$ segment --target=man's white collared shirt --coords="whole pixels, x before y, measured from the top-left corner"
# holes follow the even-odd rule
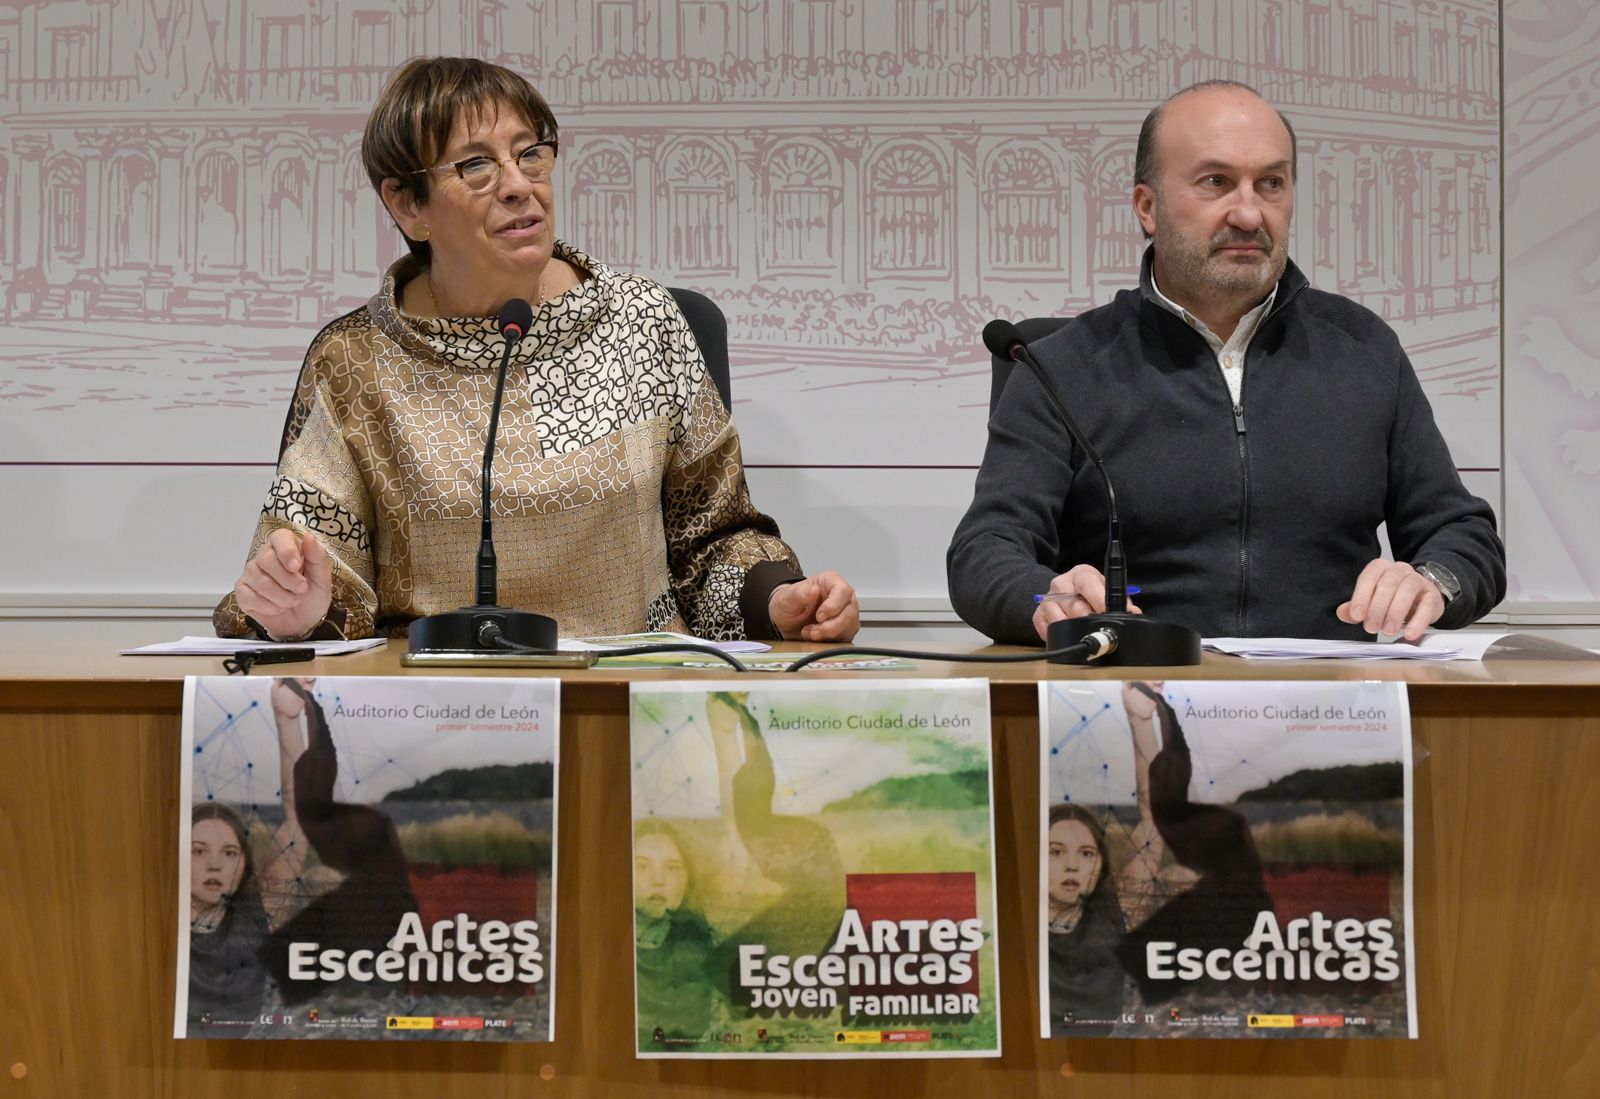
[[[1152,271],[1151,282],[1158,303],[1182,319],[1201,335],[1215,355],[1227,385],[1235,408],[1241,407],[1245,351],[1260,321],[1269,309],[1276,295],[1277,285],[1262,303],[1242,316],[1229,339],[1225,343],[1200,319],[1162,293]]]

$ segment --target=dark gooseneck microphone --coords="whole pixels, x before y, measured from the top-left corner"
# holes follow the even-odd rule
[[[1126,563],[1120,540],[1120,522],[1115,491],[1101,455],[1079,429],[1050,379],[1029,349],[1013,323],[997,318],[984,327],[983,342],[993,355],[1028,366],[1074,442],[1095,465],[1105,489],[1108,512],[1108,540],[1103,569],[1106,581],[1106,612],[1052,623],[1048,628],[1047,649],[1065,649],[1104,629],[1114,637],[1114,649],[1097,657],[1078,653],[1050,658],[1052,662],[1130,666],[1168,666],[1200,664],[1201,656],[1200,634],[1189,628],[1127,613]]]
[[[532,324],[532,307],[521,298],[506,301],[498,317],[498,328],[505,340],[487,432],[481,480],[481,536],[476,572],[476,604],[461,610],[427,616],[412,623],[409,632],[409,652],[434,654],[513,651],[555,653],[558,642],[558,628],[554,618],[497,605],[497,563],[492,534],[492,468],[509,358],[515,346]]]
[[[492,465],[497,442],[498,423],[502,407],[504,386],[510,354],[531,325],[533,309],[525,299],[514,298],[504,304],[498,318],[498,328],[506,341],[499,370],[484,451],[480,491],[482,518],[479,555],[477,568],[476,605],[488,606],[497,604],[497,560],[493,544],[491,507]]]

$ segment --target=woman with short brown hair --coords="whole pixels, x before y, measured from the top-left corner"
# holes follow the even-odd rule
[[[502,342],[494,320],[504,302],[518,297],[533,304],[534,321],[512,352],[495,459],[493,499],[501,603],[552,615],[570,636],[672,629],[704,636],[850,640],[860,624],[855,590],[834,572],[805,577],[774,523],[750,502],[736,430],[710,379],[684,317],[664,287],[615,271],[555,238],[553,177],[559,145],[555,117],[533,87],[509,69],[473,59],[433,58],[411,60],[391,78],[369,120],[361,149],[369,174],[412,251],[388,270],[378,295],[316,336],[301,372],[249,564],[214,616],[219,635],[291,639],[404,633],[412,619],[471,603],[480,513],[478,480]]]

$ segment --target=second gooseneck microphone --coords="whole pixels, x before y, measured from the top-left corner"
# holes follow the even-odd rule
[[[1100,454],[1078,428],[1051,380],[1028,348],[1014,324],[999,318],[985,326],[982,340],[994,356],[1026,364],[1063,423],[1070,437],[1095,466],[1105,487],[1108,512],[1107,548],[1104,563],[1107,611],[1053,623],[1048,628],[1047,649],[1065,649],[1100,631],[1107,631],[1113,639],[1113,650],[1095,655],[1073,655],[1060,658],[1059,662],[1131,666],[1199,665],[1202,651],[1199,633],[1189,628],[1127,613],[1127,583],[1126,562],[1120,539],[1120,522],[1115,491]]]

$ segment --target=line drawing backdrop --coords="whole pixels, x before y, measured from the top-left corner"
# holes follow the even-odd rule
[[[868,609],[948,614],[942,550],[968,500],[985,435],[989,366],[977,334],[990,317],[1081,313],[1133,282],[1143,245],[1129,207],[1134,139],[1146,110],[1182,85],[1217,76],[1249,82],[1292,117],[1300,137],[1299,207],[1289,251],[1316,286],[1353,296],[1391,321],[1408,349],[1469,486],[1502,509],[1501,281],[1501,14],[1494,0],[1445,0],[1422,8],[1395,0],[914,0],[748,4],[727,0],[444,0],[399,6],[368,0],[284,0],[268,8],[238,0],[49,1],[0,7],[0,301],[7,319],[0,387],[0,504],[58,530],[48,556],[23,542],[0,550],[0,602],[164,594],[198,608],[228,588],[242,562],[303,348],[323,323],[365,301],[402,245],[359,166],[360,127],[390,71],[415,53],[487,56],[530,77],[563,124],[555,209],[558,235],[609,265],[708,293],[728,315],[736,415],[757,503],[775,516],[809,568],[839,568],[859,586]],[[1574,463],[1541,472],[1542,519],[1562,543],[1561,557],[1513,558],[1514,597],[1591,601],[1600,580],[1600,543],[1570,519]],[[1539,65],[1572,67],[1538,0],[1510,0],[1504,25],[1546,35]],[[1541,165],[1595,143],[1564,130]],[[1513,447],[1549,441],[1510,423]],[[1529,73],[1530,105],[1549,99]]]

